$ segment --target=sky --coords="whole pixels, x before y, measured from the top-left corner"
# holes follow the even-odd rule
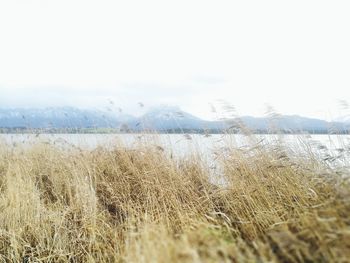
[[[137,103],[141,102],[147,107],[158,105],[178,105],[183,109],[208,120],[213,116],[209,104],[219,105],[222,100],[234,106],[238,115],[263,116],[269,107],[282,114],[295,114],[326,119],[335,119],[344,114],[343,101],[350,102],[350,1],[297,0],[289,1],[178,0],[174,1],[162,0],[135,1],[95,0],[0,0],[0,107],[27,107],[72,106],[84,108],[105,108],[110,101],[127,112],[137,115],[141,111]]]

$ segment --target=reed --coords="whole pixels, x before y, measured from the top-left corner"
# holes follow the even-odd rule
[[[231,145],[215,152],[217,165],[221,168],[213,174],[202,155],[195,155],[184,158],[175,158],[153,142],[141,144],[131,150],[118,143],[109,149],[100,147],[94,150],[84,150],[67,145],[62,148],[51,144],[38,143],[27,147],[0,145],[0,261],[7,262],[348,262],[350,255],[350,192],[348,174],[338,166],[317,157],[306,147],[304,153],[296,153],[283,144],[272,147],[261,146],[253,137],[250,147],[238,148]]]

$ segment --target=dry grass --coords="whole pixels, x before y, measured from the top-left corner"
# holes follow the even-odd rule
[[[60,149],[52,145],[39,144],[28,148],[0,146],[0,262],[310,262],[350,262],[350,194],[348,182],[332,168],[310,154],[305,157],[291,156],[285,153],[284,148],[269,150],[261,147],[239,150],[232,147],[218,154],[218,161],[222,167],[225,183],[220,186],[212,182],[208,167],[201,160],[199,156],[178,161],[165,154],[160,147],[152,147],[150,143],[133,150],[117,147],[113,150],[97,149],[92,151],[70,148]]]

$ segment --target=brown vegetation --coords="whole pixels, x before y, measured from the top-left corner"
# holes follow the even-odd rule
[[[215,183],[218,175],[212,173],[200,156],[194,156],[179,160],[173,158],[160,147],[150,145],[140,145],[134,150],[116,146],[112,151],[102,148],[89,151],[67,146],[63,150],[47,143],[23,148],[0,145],[0,261],[7,262],[348,262],[350,255],[350,188],[346,177],[310,154],[302,157],[290,154],[282,147],[272,149],[253,147],[244,150],[231,147],[218,153],[217,163],[222,167],[220,183]]]

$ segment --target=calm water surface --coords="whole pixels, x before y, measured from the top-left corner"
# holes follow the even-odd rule
[[[28,134],[0,134],[0,148],[3,142],[11,147],[29,147],[33,145],[42,143],[55,145],[64,149],[72,146],[84,149],[94,149],[98,147],[112,148],[116,146],[119,147],[138,148],[140,145],[153,146],[164,150],[164,154],[168,154],[177,158],[184,158],[194,155],[200,155],[212,177],[212,180],[218,183],[223,183],[221,176],[222,172],[222,167],[217,161],[217,153],[224,157],[227,148],[234,147],[248,150],[258,145],[260,146],[273,147],[277,145],[286,145],[289,150],[293,152],[292,156],[298,155],[309,159],[311,151],[315,157],[321,159],[326,160],[330,166],[342,167],[347,174],[350,169],[350,135],[257,135],[250,137],[242,135],[212,135],[208,136],[200,135],[190,135],[176,134],[162,135],[140,134],[42,134],[38,135]]]
[[[196,135],[170,134],[155,135],[149,134],[42,134],[38,135],[28,134],[0,134],[0,141],[12,146],[29,145],[40,143],[51,143],[59,146],[72,145],[85,149],[93,149],[97,147],[110,147],[116,145],[122,145],[128,147],[135,147],[141,144],[159,146],[180,156],[192,153],[209,154],[223,147],[238,147],[253,146],[256,144],[264,145],[283,144],[287,145],[296,150],[300,149],[304,149],[308,147],[313,150],[328,150],[334,152],[343,149],[350,150],[350,135],[255,135],[252,137],[241,135],[218,135],[218,134],[207,136],[195,134]]]

